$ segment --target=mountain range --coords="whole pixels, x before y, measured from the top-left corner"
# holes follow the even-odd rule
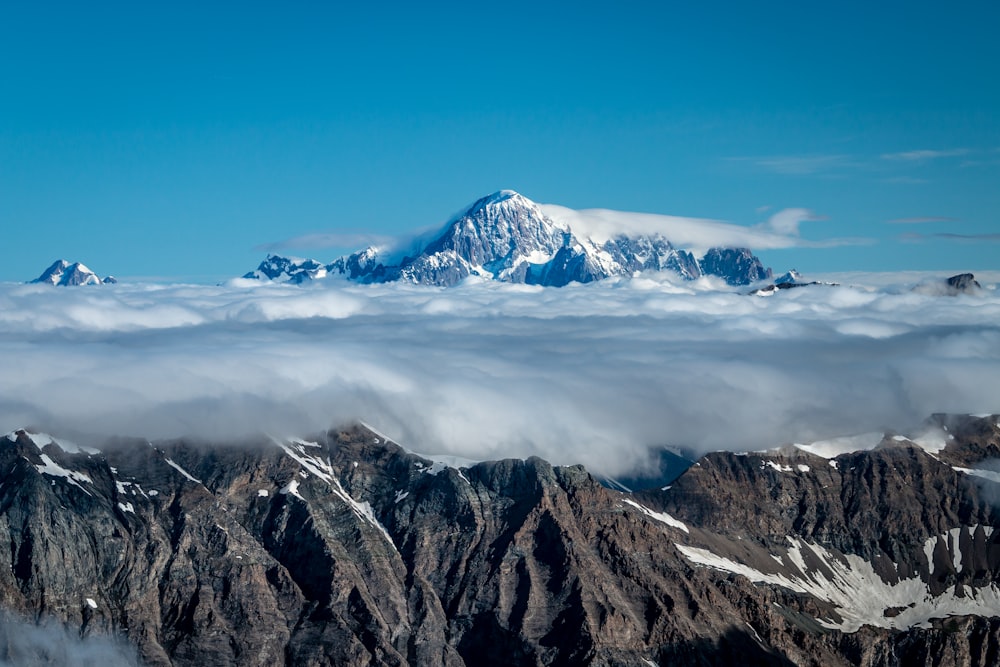
[[[540,459],[475,462],[413,454],[364,424],[337,429],[308,438],[267,438],[246,442],[115,440],[94,449],[23,428],[0,438],[0,528],[10,544],[0,551],[0,606],[24,619],[55,618],[70,635],[94,640],[112,633],[125,639],[147,665],[720,665],[991,665],[1000,654],[1000,474],[991,462],[1000,457],[1000,424],[996,415],[935,416],[918,435],[891,434],[748,453],[717,452],[700,457],[674,480],[648,480],[653,486],[628,492],[606,488],[580,466],[555,467]],[[0,659],[29,665],[30,649],[0,633]]]
[[[482,198],[449,221],[440,232],[417,240],[409,249],[388,251],[372,246],[326,264],[310,259],[295,259],[271,255],[243,278],[298,283],[337,276],[363,283],[401,281],[413,283],[450,286],[472,276],[488,280],[546,286],[564,286],[572,282],[586,283],[614,276],[631,276],[640,271],[671,271],[689,280],[704,275],[720,277],[731,285],[746,285],[771,277],[771,273],[748,248],[711,247],[700,254],[676,247],[661,234],[618,234],[605,239],[588,236],[545,214],[537,204],[514,191],[503,190]]]

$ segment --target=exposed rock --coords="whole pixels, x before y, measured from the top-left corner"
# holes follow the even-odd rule
[[[407,452],[363,426],[332,431],[311,441],[295,440],[218,445],[185,441],[107,443],[98,453],[22,430],[0,439],[0,531],[10,542],[0,553],[0,603],[25,619],[54,619],[84,637],[122,636],[137,647],[143,661],[153,665],[501,665],[625,665],[678,664],[843,665],[990,664],[1000,649],[1000,600],[990,592],[1000,573],[997,511],[974,476],[951,467],[954,461],[970,466],[995,454],[1000,430],[994,417],[934,418],[954,436],[936,456],[902,438],[886,437],[885,446],[828,460],[792,448],[765,454],[716,453],[705,456],[667,487],[629,495],[605,488],[581,467],[554,467],[539,459],[487,462],[457,468]]]
[[[949,277],[946,281],[949,291],[955,294],[963,293],[964,294],[975,293],[981,289],[981,285],[975,279],[973,273],[964,273]]]
[[[979,293],[982,288],[972,273],[962,273],[950,277],[944,280],[935,280],[922,283],[913,288],[916,292],[932,296],[945,296],[974,295]]]

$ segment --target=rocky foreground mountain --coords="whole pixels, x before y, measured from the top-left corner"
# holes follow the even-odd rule
[[[0,439],[0,530],[9,543],[0,551],[0,602],[10,615],[61,625],[86,637],[117,635],[134,645],[143,663],[153,665],[788,665],[988,665],[1000,658],[1000,515],[1000,475],[987,469],[1000,454],[998,417],[934,418],[938,442],[887,434],[877,448],[825,458],[796,447],[756,454],[714,453],[701,458],[670,485],[632,493],[609,490],[580,466],[555,467],[537,458],[472,464],[412,454],[361,425],[310,438],[238,443],[115,441],[95,450],[21,430]],[[0,632],[0,661],[12,652]]]
[[[719,276],[731,285],[746,285],[772,276],[748,248],[715,247],[699,255],[676,247],[661,234],[618,235],[599,241],[547,216],[538,205],[514,191],[506,190],[481,198],[447,224],[443,230],[406,252],[386,253],[373,246],[326,264],[309,259],[291,259],[272,254],[243,278],[299,283],[336,276],[363,283],[402,281],[423,284],[451,286],[473,275],[487,280],[547,286],[564,286],[572,282],[586,283],[614,276],[630,276],[639,271],[671,271],[689,280],[704,275]]]

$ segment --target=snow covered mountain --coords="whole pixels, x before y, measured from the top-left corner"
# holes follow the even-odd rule
[[[108,284],[118,282],[112,277],[101,278],[85,265],[79,262],[70,263],[66,260],[60,259],[47,268],[37,279],[30,281],[32,283],[46,283],[59,286],[67,286],[97,284]]]
[[[732,285],[747,285],[772,275],[747,248],[712,248],[697,257],[692,251],[677,248],[661,234],[619,235],[601,241],[575,231],[566,223],[552,219],[536,204],[515,191],[503,190],[477,200],[463,213],[450,220],[440,232],[405,252],[387,252],[373,246],[325,265],[313,260],[292,260],[270,254],[257,269],[243,277],[297,283],[333,275],[365,283],[396,281],[451,286],[471,276],[498,281],[560,287],[572,282],[586,283],[614,276],[628,276],[640,271],[672,271],[689,280],[704,275],[719,276]]]
[[[266,259],[260,264],[256,270],[245,274],[243,278],[298,284],[327,276],[327,270],[325,266],[315,260],[295,258],[288,258],[275,255],[268,255]]]

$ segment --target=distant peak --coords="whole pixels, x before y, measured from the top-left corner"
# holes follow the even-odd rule
[[[775,280],[775,284],[794,284],[800,282],[802,277],[801,274],[794,269],[791,269]]]
[[[101,284],[101,279],[91,269],[79,262],[71,263],[64,259],[59,259],[51,265],[36,279],[29,282],[36,283],[46,283],[57,285]]]

